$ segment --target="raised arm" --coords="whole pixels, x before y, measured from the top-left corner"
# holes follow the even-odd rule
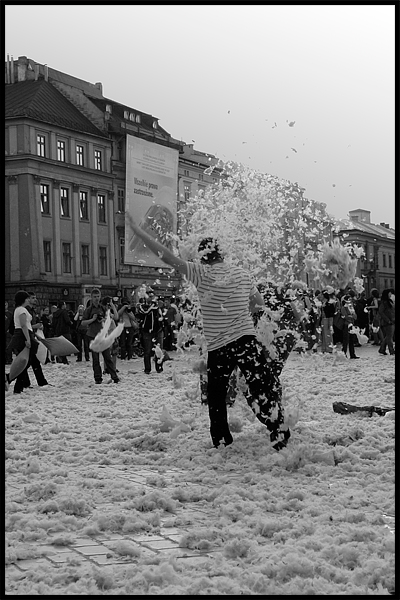
[[[146,246],[164,262],[174,268],[180,271],[182,274],[187,275],[187,263],[182,259],[174,255],[169,249],[158,242],[149,234],[141,229],[133,220],[131,216],[127,212],[127,217],[132,231],[141,238]]]

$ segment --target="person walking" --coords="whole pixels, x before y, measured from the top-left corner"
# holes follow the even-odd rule
[[[97,335],[101,331],[106,315],[106,307],[100,303],[101,295],[99,288],[93,288],[91,292],[90,304],[85,310],[83,314],[82,325],[87,328],[87,336],[89,340],[89,344]],[[112,361],[110,348],[107,348],[101,352],[104,360],[105,369],[111,375],[111,380],[115,383],[119,383],[120,380],[117,374]],[[95,383],[102,384],[102,368],[100,362],[100,353],[91,350],[92,358],[92,365]]]
[[[289,425],[285,421],[282,403],[282,387],[273,367],[273,362],[260,342],[256,339],[254,324],[250,312],[249,303],[264,306],[263,298],[252,281],[249,273],[242,268],[226,264],[217,241],[210,237],[202,239],[198,248],[200,263],[187,262],[156,241],[152,236],[142,230],[133,220],[129,218],[132,229],[151,251],[162,258],[163,262],[180,271],[198,290],[203,320],[204,333],[207,344],[207,373],[208,377],[207,390],[211,437],[214,447],[219,447],[221,443],[229,446],[233,441],[227,418],[226,397],[230,376],[235,367],[239,367],[245,377],[251,396],[251,407],[259,420],[268,428],[273,448],[278,451],[285,447],[290,437]]]
[[[383,290],[378,310],[379,324],[383,334],[383,338],[378,351],[380,355],[387,355],[386,348],[388,348],[390,355],[395,355],[393,340],[395,325],[394,290],[393,288],[389,288]]]
[[[343,331],[343,339],[342,350],[346,356],[347,354],[347,348],[349,351],[350,359],[359,359],[360,357],[355,354],[354,338],[355,336],[349,331],[355,323],[356,319],[356,313],[355,311],[352,297],[348,294],[345,294],[342,298],[342,302],[341,313],[344,319]]]
[[[322,341],[321,348],[321,353],[332,353],[334,344],[333,339],[333,321],[337,308],[337,302],[333,288],[328,287],[322,294],[323,298],[321,309],[321,337]]]
[[[121,304],[117,312],[119,320],[124,324],[124,328],[119,338],[120,354],[121,360],[131,360],[133,357],[133,344],[135,336],[138,332],[139,326],[132,307],[128,299],[124,298],[121,302]]]
[[[43,326],[43,334],[45,338],[53,337],[52,320],[50,314],[50,307],[44,307],[41,312],[40,321]],[[54,363],[55,361],[54,357],[51,354],[49,350],[46,357],[45,364]]]
[[[38,344],[32,326],[32,315],[27,309],[30,299],[30,294],[22,290],[16,293],[14,300],[15,304],[14,317],[14,332],[11,340],[8,346],[18,355],[25,347],[30,349],[28,362],[25,368],[16,378],[14,388],[14,394],[22,393],[24,389],[31,387],[28,373],[28,369],[31,365],[39,387],[49,385],[42,371],[41,365],[36,355]]]
[[[55,337],[63,336],[72,343],[71,327],[73,325],[66,307],[66,303],[64,300],[60,300],[57,304],[57,310],[53,314],[52,324]],[[69,364],[67,356],[63,356],[59,357],[57,355],[56,360],[58,363]]]
[[[176,306],[172,304],[170,298],[165,298],[164,305],[165,312],[164,323],[164,342],[163,346],[166,351],[171,351],[177,348],[174,345],[175,340],[176,318],[177,310]]]
[[[83,327],[82,324],[84,309],[84,305],[80,304],[73,318],[74,323],[76,344],[75,344],[78,349],[77,362],[81,362],[83,354],[84,354],[86,362],[90,361],[90,356],[89,343],[86,337],[87,328]]]
[[[158,344],[161,351],[163,348],[163,331],[164,317],[162,313],[162,309],[158,306],[158,299],[153,295],[144,298],[142,303],[138,306],[137,315],[140,323],[142,343],[144,353],[143,357],[144,361],[144,371],[147,375],[151,373],[151,357],[154,355],[156,372],[163,372],[162,360],[155,354],[155,349]]]
[[[378,289],[372,288],[370,297],[367,300],[367,308],[369,312],[370,334],[370,338],[373,344],[371,345],[380,346],[383,340],[383,334],[381,329],[379,325],[379,318],[378,313],[380,297]]]

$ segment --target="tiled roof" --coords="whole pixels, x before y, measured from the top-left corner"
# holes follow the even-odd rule
[[[110,116],[110,120],[115,120],[119,121],[124,120],[124,111],[132,112],[140,116],[140,127],[154,132],[153,125],[154,120],[159,121],[156,117],[133,108],[127,106],[106,98],[101,98],[101,99],[92,97],[88,94],[85,95],[101,110],[105,111],[107,105],[112,105],[112,113]],[[157,127],[157,132],[165,136],[170,136],[170,134],[158,124]]]
[[[395,239],[395,230],[390,228],[385,228],[384,226],[367,223],[363,221],[356,221],[345,219],[341,219],[337,223],[341,230],[357,230],[362,232],[371,234],[376,236],[385,237],[389,239]]]
[[[67,99],[55,87],[45,80],[39,80],[35,81],[23,81],[12,84],[5,85],[5,118],[13,118],[24,117],[66,128],[72,130],[103,137],[107,137]]]

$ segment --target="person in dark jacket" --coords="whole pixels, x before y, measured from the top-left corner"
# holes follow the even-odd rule
[[[163,336],[164,316],[155,296],[144,298],[143,303],[139,304],[137,310],[137,317],[141,324],[142,343],[144,351],[144,372],[148,375],[151,371],[151,357],[157,344],[162,350],[163,346]],[[162,362],[159,361],[156,355],[155,366],[157,372],[163,372]]]
[[[60,300],[57,305],[57,310],[53,314],[52,324],[55,337],[63,336],[68,340],[72,342],[71,329],[72,323],[64,300]],[[56,358],[57,362],[65,364],[70,364],[66,356]]]
[[[350,294],[345,294],[342,298],[342,304],[341,313],[344,319],[343,334],[343,338],[342,349],[345,355],[347,354],[347,349],[349,349],[350,359],[356,359],[361,358],[355,354],[354,338],[355,336],[349,331],[356,322],[356,313],[354,307],[353,300]]]
[[[394,289],[392,288],[383,290],[378,310],[379,324],[383,334],[383,338],[378,352],[383,355],[387,355],[386,348],[388,348],[391,356],[395,354],[393,339],[395,327]]]
[[[87,327],[87,331],[86,335],[89,340],[89,344],[97,335],[102,329],[104,321],[106,317],[107,307],[101,304],[101,294],[99,288],[92,288],[90,303],[83,313],[82,326]],[[119,379],[112,360],[110,347],[101,352],[103,357],[105,370],[110,374],[111,378],[114,383],[119,383]],[[95,351],[91,350],[92,356],[92,366],[94,375],[95,383],[102,384],[102,368],[100,362],[100,353]]]

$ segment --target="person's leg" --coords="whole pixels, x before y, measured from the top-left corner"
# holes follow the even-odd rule
[[[385,326],[380,326],[381,338],[380,342],[379,353],[383,354],[386,353],[387,341],[387,327]]]
[[[291,433],[284,423],[284,413],[282,405],[282,387],[279,380],[279,375],[281,368],[280,363],[276,363],[268,358],[260,342],[254,336],[245,336],[236,341],[236,353],[239,367],[246,379],[249,389],[250,395],[246,400],[260,422],[266,426],[270,432],[270,439],[274,444],[274,449],[279,450],[286,446]]]
[[[343,350],[344,354],[347,354],[347,350],[349,342],[349,337],[348,326],[346,322],[343,327],[342,333],[343,335],[342,348],[342,352]]]
[[[157,372],[162,372],[163,370],[163,356],[159,359],[155,353],[154,356],[155,368]],[[155,345],[159,345],[159,346],[162,351],[163,347],[163,344],[164,334],[162,330],[161,330],[156,334],[155,339]]]
[[[90,356],[91,352],[89,346],[89,342],[91,341],[91,337],[90,339],[86,334],[83,336],[84,348],[85,360],[88,361],[90,361]]]
[[[48,383],[43,373],[42,369],[41,364],[36,355],[35,351],[32,351],[30,355],[30,364],[32,367],[38,386],[43,386],[48,384]]]
[[[77,361],[82,361],[82,352],[83,340],[82,335],[80,331],[75,331],[76,346],[78,350],[77,357]]]
[[[120,356],[121,360],[125,360],[127,356],[126,346],[127,328],[124,327],[124,328],[121,333],[119,340],[120,346]]]
[[[350,358],[356,358],[355,349],[354,337],[356,337],[354,334],[350,333],[349,332],[348,341],[349,352]]]
[[[144,354],[143,356],[144,360],[144,369],[145,373],[151,373],[151,364],[152,342],[152,334],[147,332],[142,332],[142,339]]]
[[[97,382],[101,383],[102,381],[102,370],[100,362],[100,354],[97,352],[91,351],[92,355],[92,365],[94,376],[95,381],[97,384]]]
[[[125,329],[126,337],[126,348],[127,360],[132,359],[133,355],[133,348],[134,330],[131,326],[130,328]]]
[[[387,325],[386,337],[386,341],[389,352],[392,356],[395,352],[393,342],[394,335],[395,325],[389,325],[388,327]]]
[[[111,349],[107,347],[102,353],[104,361],[106,371],[111,377],[114,382],[118,382],[120,380],[119,379],[114,366],[111,355]]]
[[[230,349],[231,344],[228,345],[214,351],[208,352],[207,369],[207,395],[210,424],[210,433],[214,447],[218,447],[222,440],[227,445],[232,443],[233,439],[229,429],[227,418],[226,396],[229,382],[230,375],[235,365],[235,354]]]

